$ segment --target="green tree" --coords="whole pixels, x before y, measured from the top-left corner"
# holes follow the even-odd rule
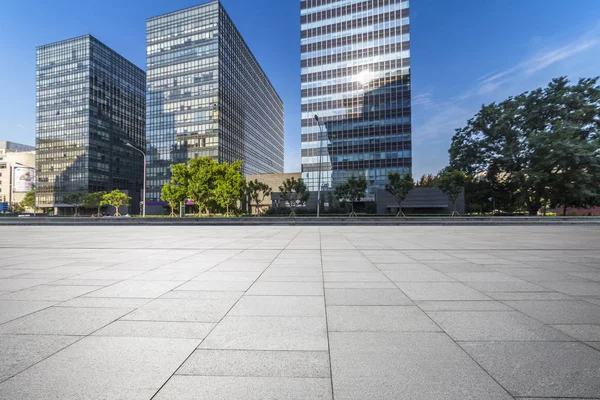
[[[29,190],[31,191],[27,192],[23,199],[20,203],[21,208],[26,209],[34,209],[35,205],[35,194],[34,190]]]
[[[211,191],[211,196],[219,207],[224,208],[226,211],[225,215],[230,216],[230,208],[235,207],[235,204],[242,198],[243,190],[245,186],[245,181],[241,172],[242,161],[237,161],[231,164],[227,163],[218,164],[214,169],[215,175],[214,185]]]
[[[341,200],[345,200],[351,203],[351,211],[350,216],[356,216],[354,204],[363,197],[366,191],[367,187],[367,182],[365,176],[360,176],[357,178],[353,175],[351,175],[346,182],[344,182],[338,185],[335,190],[336,197]]]
[[[457,130],[450,149],[450,166],[471,175],[483,174],[494,188],[511,192],[504,196],[514,202],[518,208],[520,204],[525,205],[530,215],[537,215],[544,199],[550,199],[553,204],[561,203],[579,206],[593,205],[599,197],[600,175],[600,92],[597,79],[582,79],[576,84],[571,85],[566,77],[553,79],[548,86],[510,98],[498,104],[494,103],[484,106],[464,127]]]
[[[99,215],[101,211],[103,197],[107,194],[103,191],[98,191],[100,192],[89,193],[84,196],[82,202],[82,207],[90,209],[97,209],[97,214]]]
[[[81,207],[83,203],[84,195],[83,193],[72,193],[65,195],[63,198],[63,202],[73,207],[74,209],[74,217],[78,215],[78,211],[80,207]]]
[[[186,188],[175,184],[166,184],[162,187],[161,194],[161,200],[168,203],[170,210],[170,216],[173,217],[175,216],[175,207],[178,207],[181,203],[185,201],[187,197],[187,193]]]
[[[119,208],[123,206],[128,206],[131,199],[131,197],[117,189],[115,189],[109,193],[105,194],[102,199],[101,204],[103,206],[111,206],[115,208],[115,216],[120,216]]]
[[[265,198],[271,195],[272,191],[271,187],[267,184],[256,179],[253,181],[249,181],[246,185],[246,193],[249,197],[250,201],[255,207],[257,211],[257,216],[261,217],[261,205]]]
[[[287,179],[279,186],[279,190],[284,203],[288,204],[292,211],[289,216],[296,216],[295,211],[297,207],[305,205],[309,198],[310,194],[307,189],[306,185],[304,183],[302,178],[297,180],[293,177]]]
[[[458,215],[456,208],[456,203],[458,198],[463,191],[465,186],[465,174],[460,171],[452,170],[443,172],[436,180],[437,187],[439,188],[442,193],[446,194],[451,201],[453,205],[453,209],[452,216]]]
[[[195,158],[190,160],[187,165],[187,171],[183,179],[187,181],[187,190],[188,198],[193,201],[198,208],[198,214],[201,215],[205,211],[210,216],[210,209],[216,205],[216,203],[213,198],[214,191],[216,187],[219,174],[219,164],[209,157],[204,157],[200,158]]]
[[[385,187],[385,190],[393,196],[398,205],[399,210],[396,216],[405,216],[402,210],[402,202],[407,198],[410,191],[414,189],[415,184],[410,174],[405,174],[402,178],[399,172],[390,172],[388,175],[388,182]]]

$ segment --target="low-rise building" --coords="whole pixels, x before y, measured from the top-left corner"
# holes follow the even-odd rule
[[[35,176],[35,147],[7,141],[0,141],[0,203],[8,203],[8,207],[11,209],[22,201],[27,193],[34,188]]]
[[[272,189],[272,193],[276,194],[280,192],[279,188],[283,183],[286,179],[293,178],[297,180],[301,178],[301,172],[293,172],[291,173],[284,173],[262,174],[247,175],[246,178],[247,182],[257,180],[266,184]],[[263,210],[267,208],[272,206],[273,202],[273,197],[278,200],[279,196],[267,196],[261,204],[261,207]],[[254,207],[253,208],[253,212],[255,212]]]

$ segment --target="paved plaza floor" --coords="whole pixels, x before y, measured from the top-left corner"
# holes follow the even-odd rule
[[[600,399],[600,230],[597,226],[441,227],[0,227],[0,399],[144,399],[171,400],[202,399],[452,399],[461,400],[548,399]]]

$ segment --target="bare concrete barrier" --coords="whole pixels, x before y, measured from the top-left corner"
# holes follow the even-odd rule
[[[428,217],[408,217],[404,218],[390,217],[359,217],[355,218],[343,217],[324,217],[318,218],[309,216],[292,218],[284,217],[256,217],[228,218],[218,217],[196,218],[191,217],[181,218],[158,218],[150,217],[146,218],[110,217],[97,218],[51,217],[26,217],[22,218],[6,217],[0,218],[0,226],[27,226],[52,225],[59,226],[78,225],[101,226],[137,226],[141,225],[156,226],[164,225],[199,226],[337,226],[416,226],[433,225],[456,226],[487,225],[600,225],[600,217],[440,217],[436,216]]]

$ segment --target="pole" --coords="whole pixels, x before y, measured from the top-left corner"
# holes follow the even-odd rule
[[[9,180],[9,206],[12,211],[13,209],[13,203],[12,205],[13,197],[13,191],[14,185],[13,181],[14,175],[14,167],[11,165],[9,173],[10,173]]]
[[[318,149],[319,153],[319,167],[318,182],[317,205],[317,218],[321,217],[320,216],[320,206],[321,188],[322,154],[321,142],[322,138],[322,126],[320,122],[319,123],[319,119],[318,115],[315,115],[314,117],[319,127]]]
[[[145,202],[146,194],[146,179],[147,163],[145,154],[144,153],[144,157],[143,184],[142,194],[143,210],[143,218],[145,218],[146,214],[146,200]]]

